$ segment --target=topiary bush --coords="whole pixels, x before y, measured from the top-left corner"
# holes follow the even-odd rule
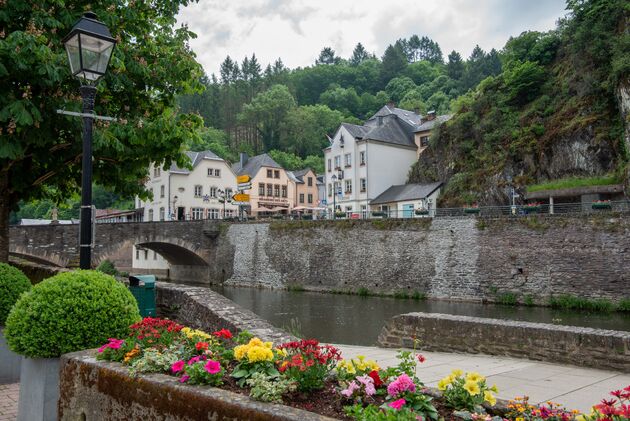
[[[8,345],[15,352],[31,358],[53,358],[65,353],[97,347],[112,337],[125,337],[129,331],[129,326],[141,319],[136,300],[126,287],[110,276],[96,271],[78,270],[59,274],[45,280],[20,297],[7,317],[5,334]]]
[[[4,325],[7,317],[11,309],[22,293],[30,290],[32,286],[30,281],[22,271],[17,268],[5,263],[0,263],[0,326]]]

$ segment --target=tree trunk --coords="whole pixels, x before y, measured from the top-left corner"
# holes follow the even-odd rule
[[[8,172],[4,171],[0,171],[0,192],[3,192],[0,195],[0,262],[8,263],[9,257],[9,217],[11,209],[8,176]]]

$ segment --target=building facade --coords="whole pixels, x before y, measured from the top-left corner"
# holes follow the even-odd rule
[[[187,152],[192,164],[192,169],[182,168],[173,163],[169,169],[165,170],[158,166],[152,165],[150,169],[150,175],[145,187],[153,193],[153,198],[145,202],[136,197],[136,208],[143,210],[143,221],[158,221],[204,219],[218,219],[235,216],[238,208],[228,200],[236,191],[236,176],[228,162],[219,157],[211,151]]]
[[[433,112],[424,117],[415,112],[396,108],[391,103],[382,108],[362,125],[342,123],[331,140],[331,145],[324,150],[325,160],[325,181],[327,206],[330,211],[344,212],[348,215],[366,217],[370,209],[370,202],[390,187],[405,184],[411,166],[417,161],[420,152],[428,146],[428,136],[435,125],[448,120],[449,116],[436,117]]]
[[[309,168],[300,170],[289,172],[290,177],[295,185],[293,201],[294,204],[293,209],[304,211],[306,213],[311,213],[319,208],[319,195],[317,183],[317,175]]]
[[[250,195],[249,205],[247,208],[247,213],[252,216],[262,216],[274,213],[289,214],[294,206],[293,198],[295,195],[295,184],[291,179],[286,170],[284,169],[267,154],[263,154],[251,157],[244,153],[241,153],[239,162],[233,164],[232,169],[238,176],[247,175],[251,178],[252,189],[244,192]]]
[[[395,218],[407,218],[431,216],[435,216],[435,211],[438,197],[442,186],[441,182],[424,184],[408,184],[392,186],[371,201],[370,206],[372,214],[380,213],[384,216]]]

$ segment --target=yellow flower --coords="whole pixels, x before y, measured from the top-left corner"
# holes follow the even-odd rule
[[[492,385],[492,387],[490,387],[490,390],[495,393],[498,393],[498,389],[496,385]]]
[[[268,348],[264,346],[251,346],[247,351],[247,358],[250,363],[262,361],[273,361],[273,352]]]
[[[463,373],[464,372],[460,369],[454,369],[451,374],[453,375],[451,376],[457,377],[461,376]]]
[[[255,337],[251,339],[247,345],[250,346],[264,346],[262,340],[256,337]]]
[[[283,348],[276,348],[276,353],[277,351],[278,355],[284,357],[288,356],[288,352]]]
[[[487,402],[492,406],[494,406],[496,403],[496,399],[493,394],[490,391],[486,390],[488,391],[484,391],[484,400]]]
[[[469,381],[479,382],[480,381],[485,380],[485,377],[476,372],[470,372],[466,374],[466,380]]]
[[[350,374],[355,374],[356,372],[356,370],[353,364],[351,363],[350,362],[346,368],[347,373]]]
[[[575,417],[575,421],[586,421],[586,417],[584,415],[580,414]]]
[[[516,416],[515,421],[524,421],[524,418],[522,417],[517,417]]]
[[[442,391],[446,390],[447,386],[451,384],[450,378],[446,377],[448,378],[441,379],[438,383],[438,388],[441,392]]]
[[[269,348],[267,349],[272,349],[273,345],[272,346],[272,342],[264,342],[264,347]]]
[[[249,346],[247,345],[239,345],[234,348],[234,355],[235,359],[240,361],[244,358],[247,353]]]
[[[470,395],[476,395],[480,393],[480,388],[477,382],[470,381],[466,381],[464,385],[464,389],[467,390]]]

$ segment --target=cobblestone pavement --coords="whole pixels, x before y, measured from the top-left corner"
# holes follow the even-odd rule
[[[12,421],[16,419],[17,415],[19,392],[19,383],[12,384],[0,384],[0,421]]]
[[[592,405],[598,403],[603,398],[610,398],[609,392],[630,385],[630,374],[611,371],[548,363],[523,359],[475,354],[460,354],[417,351],[425,356],[426,361],[418,367],[418,377],[428,386],[436,387],[438,381],[450,373],[452,369],[458,368],[467,371],[475,371],[487,377],[490,384],[496,384],[499,389],[498,397],[504,399],[512,399],[517,396],[529,395],[531,403],[551,401],[565,405],[569,409],[576,409],[589,412]],[[382,368],[397,364],[397,350],[384,348],[343,345],[334,345],[340,348],[345,359],[363,355],[367,358],[376,360]]]

